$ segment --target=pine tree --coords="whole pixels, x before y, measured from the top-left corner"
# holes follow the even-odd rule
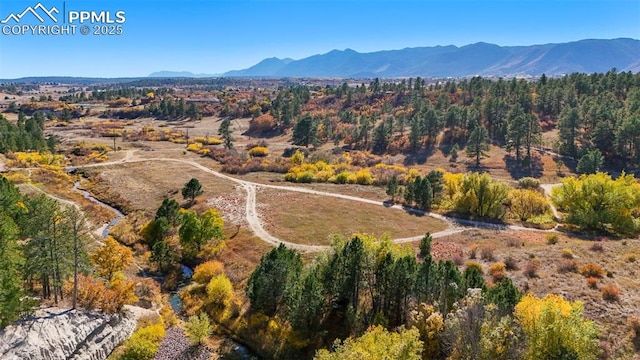
[[[468,157],[475,157],[475,166],[478,167],[480,166],[480,161],[482,157],[487,156],[486,151],[490,150],[489,149],[488,140],[488,134],[486,129],[482,125],[478,125],[472,132],[469,138],[466,149]]]
[[[231,123],[231,119],[227,117],[227,118],[223,119],[220,125],[220,127],[218,131],[218,134],[222,136],[222,138],[225,148],[230,149],[232,149],[234,140],[232,136],[231,128],[230,127]]]
[[[398,181],[397,176],[394,175],[389,181],[387,184],[386,194],[391,197],[391,201],[395,203],[395,198],[398,192]]]
[[[182,190],[182,194],[183,198],[188,199],[189,199],[192,204],[195,200],[195,198],[203,193],[202,187],[198,179],[194,178],[193,178],[186,183]]]

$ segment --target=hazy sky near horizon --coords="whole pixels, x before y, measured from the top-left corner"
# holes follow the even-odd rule
[[[125,20],[121,35],[93,35],[95,24],[83,23],[90,27],[90,34],[82,35],[76,19],[76,35],[5,35],[26,24],[41,24],[32,14],[26,14],[18,25],[13,18],[0,26],[0,79],[31,76],[137,77],[163,70],[213,74],[251,66],[265,58],[274,57],[298,59],[336,49],[350,48],[360,52],[453,44],[461,46],[482,41],[502,45],[526,45],[565,42],[590,38],[607,39],[623,37],[640,39],[640,0],[496,0],[490,1],[468,0],[369,0],[324,1],[216,0],[176,1],[154,0],[39,0],[46,9],[59,9],[58,24],[47,19],[45,25],[69,24],[69,11],[109,11],[113,20],[117,11],[124,11]],[[0,20],[38,4],[38,0],[0,0]]]

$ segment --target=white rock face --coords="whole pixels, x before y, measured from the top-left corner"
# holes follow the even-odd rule
[[[81,310],[68,310],[56,308],[49,308],[44,310],[40,310],[32,318],[9,325],[5,330],[0,332],[0,359],[7,360],[62,360],[71,359],[104,360],[120,342],[129,338],[135,329],[136,325],[136,317],[131,313],[111,315]]]

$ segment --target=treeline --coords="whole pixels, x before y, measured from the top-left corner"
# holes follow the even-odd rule
[[[27,314],[41,302],[58,306],[82,307],[90,310],[97,309],[110,313],[122,311],[124,305],[136,302],[139,296],[145,298],[156,296],[158,292],[145,285],[134,289],[136,283],[126,279],[122,271],[133,262],[133,252],[112,238],[106,238],[97,250],[89,255],[86,247],[92,239],[89,228],[81,212],[75,206],[64,206],[44,194],[37,196],[25,196],[6,178],[0,176],[0,269],[0,329]]]
[[[198,120],[202,118],[201,110],[192,102],[187,105],[183,98],[175,99],[169,97],[165,97],[158,102],[153,102],[141,108],[128,108],[113,110],[106,110],[102,117],[113,117],[121,119],[134,119],[142,117],[153,117],[162,120],[179,120],[188,118],[194,120]]]
[[[111,89],[95,88],[90,92],[80,91],[74,88],[72,93],[66,95],[60,96],[59,100],[68,103],[75,103],[89,101],[113,101],[124,98],[133,100],[145,97],[150,93],[162,96],[176,92],[175,90],[166,88],[158,88],[154,89],[150,88],[122,87],[122,88]]]
[[[4,116],[0,115],[0,153],[4,153],[12,151],[55,151],[55,144],[56,142],[54,137],[44,137],[45,119],[43,113],[37,112],[31,117],[26,117],[23,113],[19,113],[16,125],[7,120]]]
[[[251,311],[285,322],[293,332],[288,339],[306,339],[302,342],[291,341],[276,357],[311,357],[317,348],[330,346],[335,340],[364,333],[370,326],[377,325],[389,330],[415,327],[415,342],[421,343],[407,359],[486,359],[561,358],[565,354],[581,359],[594,359],[597,352],[597,340],[593,323],[582,318],[581,308],[577,308],[570,316],[554,318],[547,317],[540,321],[549,322],[531,330],[522,319],[541,315],[516,308],[525,301],[534,302],[539,300],[523,296],[507,276],[504,268],[491,271],[493,284],[487,284],[483,276],[483,269],[479,263],[468,262],[462,273],[451,260],[435,261],[431,255],[431,238],[428,233],[421,242],[421,259],[417,260],[412,249],[393,245],[390,240],[379,241],[364,234],[347,241],[336,239],[331,249],[304,267],[300,254],[281,245],[264,255],[247,283],[246,292],[251,304]],[[567,333],[559,334],[543,326],[563,326]],[[552,315],[562,303],[555,299],[558,304],[544,309]],[[553,344],[538,343],[539,339],[556,338]],[[523,356],[530,353],[543,357]],[[320,351],[320,358],[329,354]],[[581,341],[576,341],[574,336],[581,336]],[[376,347],[375,343],[369,343],[368,347]]]
[[[43,195],[35,197],[22,196],[16,187],[4,177],[0,177],[0,269],[0,327],[4,327],[29,311],[35,305],[33,295],[39,295],[42,300],[53,300],[55,304],[64,299],[63,284],[75,273],[87,273],[91,268],[85,246],[89,236],[83,218],[75,207],[63,208],[54,200]]]
[[[640,75],[628,72],[618,73],[614,69],[604,74],[574,74],[560,78],[548,78],[543,75],[536,83],[521,79],[493,80],[476,77],[458,82],[451,81],[427,85],[421,78],[390,82],[382,82],[376,79],[367,86],[350,87],[345,84],[335,88],[313,88],[315,99],[291,97],[290,89],[281,90],[271,102],[271,113],[279,124],[294,126],[294,143],[301,145],[343,142],[353,148],[371,150],[377,153],[415,153],[437,145],[447,152],[455,145],[461,147],[467,146],[475,129],[481,128],[482,140],[503,147],[512,154],[517,164],[526,167],[531,165],[531,151],[534,146],[551,148],[564,155],[579,159],[590,151],[598,150],[608,165],[621,164],[623,168],[636,170],[640,164]],[[546,130],[559,129],[559,141],[554,143],[545,142],[541,135]],[[302,107],[300,114],[287,110],[297,103]]]

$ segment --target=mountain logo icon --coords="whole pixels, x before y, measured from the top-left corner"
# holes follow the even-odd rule
[[[8,23],[12,20],[16,23],[20,23],[23,17],[30,13],[42,23],[44,23],[47,16],[56,23],[58,22],[57,18],[52,14],[59,14],[59,11],[55,6],[48,10],[45,6],[39,3],[33,7],[29,6],[25,10],[18,14],[12,13],[3,20],[0,23],[4,24]]]

